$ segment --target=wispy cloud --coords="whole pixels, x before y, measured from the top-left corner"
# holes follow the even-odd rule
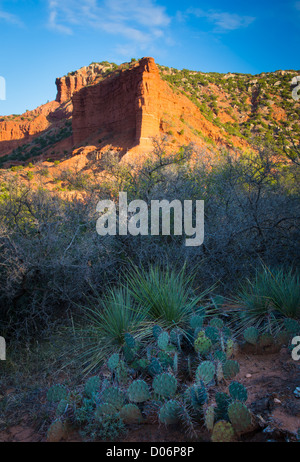
[[[21,20],[17,16],[13,14],[0,9],[0,21],[4,21],[10,24],[19,26],[23,26],[23,24]]]
[[[233,13],[223,12],[215,10],[205,10],[198,8],[189,8],[186,13],[197,17],[206,19],[209,22],[213,24],[215,32],[226,32],[235,30],[247,27],[255,20],[255,17],[249,16],[245,16]]]
[[[62,0],[48,0],[49,16],[48,22],[50,28],[64,34],[71,34],[75,32],[76,28],[81,27],[98,29],[110,34],[118,35],[133,42],[138,42],[141,48],[154,40],[163,36],[166,28],[170,22],[170,18],[166,13],[164,7],[155,4],[154,0]]]

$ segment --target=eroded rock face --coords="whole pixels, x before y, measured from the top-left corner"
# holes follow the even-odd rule
[[[73,153],[81,146],[95,145],[99,151],[104,150],[110,145],[119,152],[140,158],[143,152],[149,152],[153,146],[153,138],[168,134],[172,147],[192,142],[201,147],[207,146],[207,140],[216,146],[229,147],[228,139],[234,147],[244,147],[248,144],[240,138],[226,136],[225,132],[204,117],[196,105],[179,91],[174,91],[160,76],[158,68],[152,58],[142,58],[140,61],[116,68],[114,64],[92,64],[57,80],[57,99],[17,117],[10,116],[0,119],[0,157],[10,153],[17,147],[30,142],[36,137],[45,136],[54,129],[63,129],[64,122],[72,117],[73,136],[69,137],[67,145],[65,141],[56,143],[53,149],[49,147],[49,151]]]
[[[60,104],[70,100],[74,93],[84,87],[84,86],[93,84],[98,79],[107,71],[111,70],[112,65],[108,64],[107,66],[95,63],[88,66],[82,68],[72,73],[70,73],[66,76],[56,79],[57,92],[56,101],[60,103]]]
[[[152,144],[152,139],[162,134],[165,130],[164,121],[169,118],[175,127],[171,134],[179,141],[179,121],[183,120],[186,125],[193,128],[194,135],[191,130],[187,141],[199,140],[198,132],[208,137],[216,143],[226,146],[228,142],[221,130],[206,119],[195,105],[185,96],[174,92],[160,77],[158,69],[153,58],[142,58],[135,67],[128,70],[122,70],[118,75],[114,75],[97,84],[86,87],[73,94],[73,129],[74,143],[77,145],[96,136],[101,139],[109,139],[116,145],[121,145],[129,149],[139,145],[140,150],[149,148]],[[236,146],[241,146],[241,141],[235,140]]]

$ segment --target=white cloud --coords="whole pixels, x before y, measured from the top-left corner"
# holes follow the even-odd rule
[[[49,27],[61,33],[70,34],[78,27],[93,28],[98,29],[110,34],[118,35],[132,42],[139,42],[140,48],[163,36],[166,28],[170,24],[170,19],[166,13],[165,8],[155,4],[154,0],[48,0],[49,16],[48,21]],[[126,48],[126,43],[121,45]]]
[[[249,26],[256,18],[249,16],[244,16],[232,13],[210,10],[206,11],[198,8],[191,8],[187,10],[187,14],[193,15],[199,18],[204,18],[215,26],[215,31],[219,32],[223,32],[235,30],[243,28]]]
[[[22,26],[23,24],[21,20],[15,15],[2,10],[0,10],[0,21],[3,20],[8,23],[15,25]]]

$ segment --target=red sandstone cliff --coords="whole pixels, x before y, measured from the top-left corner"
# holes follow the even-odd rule
[[[57,90],[56,100],[17,117],[10,116],[0,119],[0,156],[10,154],[16,147],[33,142],[36,137],[52,135],[55,130],[65,130],[65,121],[72,117],[73,137],[67,132],[67,140],[54,141],[54,148],[46,143],[45,156],[49,151],[59,156],[61,152],[78,153],[77,148],[90,145],[100,151],[111,145],[123,153],[130,152],[137,154],[152,148],[152,138],[167,134],[173,146],[185,144],[193,142],[199,146],[207,146],[207,138],[216,145],[228,147],[228,139],[236,147],[247,146],[246,142],[236,137],[226,137],[225,132],[206,119],[192,102],[179,92],[174,92],[166,82],[161,79],[158,68],[152,58],[144,58],[137,62],[117,69],[111,64],[92,64],[66,76],[56,80]]]
[[[127,150],[138,146],[140,151],[149,149],[152,144],[152,138],[169,133],[175,142],[181,143],[193,141],[201,145],[206,145],[196,133],[201,133],[203,137],[208,137],[217,144],[227,146],[228,142],[223,131],[203,117],[198,108],[186,97],[180,94],[175,94],[166,82],[161,79],[156,65],[153,58],[144,58],[131,69],[123,70],[118,74],[112,76],[97,84],[83,88],[73,94],[73,138],[76,145],[82,144],[86,141],[95,143],[98,138],[102,141],[107,140],[115,146],[121,146]],[[235,139],[233,143],[237,146],[246,145],[240,139]],[[183,124],[185,126],[186,136],[181,135]]]

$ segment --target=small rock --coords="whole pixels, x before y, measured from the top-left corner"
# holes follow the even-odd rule
[[[252,376],[252,374],[249,373],[244,376],[247,378],[253,377]]]
[[[281,404],[281,402],[278,398],[274,398],[274,402],[278,404]]]

